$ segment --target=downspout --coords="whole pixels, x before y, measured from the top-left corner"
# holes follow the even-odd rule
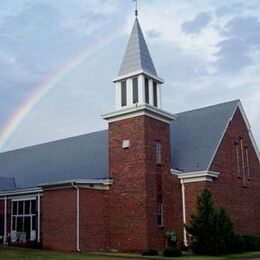
[[[183,229],[184,243],[185,246],[188,246],[187,237],[186,226],[185,228],[186,222],[186,212],[185,197],[185,190],[184,181],[185,180],[181,179],[181,183],[182,197],[182,201],[183,217],[183,221],[184,225]]]
[[[7,197],[5,196],[4,212],[4,237],[3,244],[6,245],[7,239]]]
[[[80,211],[79,213],[79,187],[75,185],[74,185],[73,181],[71,184],[73,188],[74,187],[76,190],[77,194],[76,211],[76,220],[77,224],[76,233],[76,237],[77,251],[80,252],[80,236],[79,231],[80,233],[79,226],[80,222],[79,215]]]
[[[37,238],[37,242],[40,243],[40,230],[41,232],[40,227],[40,221],[41,217],[40,219],[41,211],[40,197],[40,193],[38,193],[38,227]]]

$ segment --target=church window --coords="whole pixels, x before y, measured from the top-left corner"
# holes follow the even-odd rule
[[[121,105],[122,107],[127,105],[127,94],[126,81],[122,81],[121,84]]]
[[[145,103],[149,104],[149,79],[147,78],[145,78]]]
[[[247,177],[248,180],[251,180],[250,172],[250,168],[249,159],[248,147],[245,147],[246,162]]]
[[[161,203],[157,203],[157,222],[158,226],[162,226],[164,225],[163,218],[163,204]]]
[[[153,85],[153,94],[154,106],[157,107],[158,106],[157,93],[157,84],[154,80]]]
[[[161,142],[158,140],[156,140],[155,144],[156,148],[155,146],[156,156],[156,164],[159,165],[161,164]]]
[[[241,152],[241,156],[242,170],[243,182],[244,188],[246,185],[245,166],[244,153],[243,140],[240,136],[240,144]]]
[[[240,164],[239,149],[239,144],[237,143],[235,143],[236,154],[236,158],[237,170],[237,177],[241,178],[241,173]]]
[[[139,103],[138,102],[138,78],[134,78],[133,81],[133,104]]]

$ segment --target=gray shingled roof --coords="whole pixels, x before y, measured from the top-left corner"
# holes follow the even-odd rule
[[[189,172],[207,170],[210,166],[211,159],[212,159],[227,125],[229,121],[232,117],[239,103],[239,100],[229,102],[203,108],[176,114],[176,121],[173,121],[171,125],[171,136],[172,168],[181,170],[185,172]]]
[[[56,141],[3,153],[0,154],[0,176],[4,177],[15,178],[16,186],[18,188],[25,188],[34,187],[43,183],[49,183],[66,180],[77,179],[99,179],[107,177],[108,169],[108,136],[107,130]],[[0,178],[0,189],[3,190],[3,181],[7,180]]]
[[[11,190],[16,188],[15,179],[12,177],[1,177],[0,175],[0,191],[3,190]]]
[[[119,71],[119,75],[117,76],[122,76],[131,73],[142,70],[154,76],[158,76],[150,54],[146,43],[139,23],[137,18],[135,20],[134,25],[131,34],[123,60]]]
[[[0,190],[6,190],[14,188],[23,188],[34,187],[42,183],[49,183],[74,179],[99,179],[108,177],[108,130],[97,132],[30,147],[2,153],[0,155],[0,186]],[[211,159],[219,143],[229,121],[238,106],[239,101],[234,101],[213,106],[176,114],[176,120],[171,123],[171,138],[172,168],[182,170],[185,172],[207,170]]]

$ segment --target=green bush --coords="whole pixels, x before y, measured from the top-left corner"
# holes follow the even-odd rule
[[[214,207],[212,196],[208,189],[204,189],[197,197],[196,214],[192,215],[191,218],[190,225],[186,227],[187,231],[191,236],[191,247],[195,254],[210,255],[215,255],[222,254],[230,252],[230,248],[234,237],[235,236],[232,223],[229,217],[223,208],[218,209]]]
[[[244,247],[244,251],[259,251],[260,249],[260,238],[258,237],[247,235],[243,236],[241,236],[241,237],[243,241]]]
[[[229,247],[231,253],[240,253],[245,251],[245,248],[244,241],[241,236],[240,236],[236,234],[236,235],[233,236],[233,239]]]
[[[182,256],[182,253],[180,249],[176,248],[167,248],[169,249],[165,249],[163,253],[163,256],[166,257],[178,257]]]
[[[149,249],[145,251],[141,254],[144,256],[157,256],[158,254],[158,252],[154,249]]]

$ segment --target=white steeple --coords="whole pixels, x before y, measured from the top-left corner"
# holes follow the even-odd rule
[[[116,109],[122,109],[135,106],[147,104],[155,107],[160,108],[161,106],[161,85],[164,81],[158,77],[156,70],[143,35],[143,34],[138,20],[136,16],[133,27],[123,60],[120,67],[119,73],[117,77],[114,81],[116,85]]]

